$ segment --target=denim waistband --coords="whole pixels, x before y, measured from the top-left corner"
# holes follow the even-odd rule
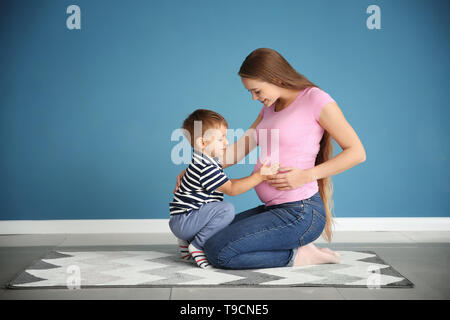
[[[298,201],[289,202],[273,205],[269,206],[265,206],[264,205],[265,209],[270,209],[286,207],[298,207],[302,204],[303,204],[302,200],[300,200]]]
[[[269,206],[263,206],[267,209],[270,209],[284,207],[297,207],[301,205],[302,205],[304,200],[310,200],[315,197],[319,195],[319,192],[317,192],[317,193],[310,197],[306,199],[296,201],[288,202],[283,203]]]

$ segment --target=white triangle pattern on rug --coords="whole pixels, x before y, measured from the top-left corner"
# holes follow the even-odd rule
[[[402,281],[404,278],[390,276],[378,273],[379,270],[390,267],[389,265],[360,261],[362,259],[376,257],[376,255],[362,252],[344,251],[337,251],[341,256],[341,260],[339,264],[326,264],[287,268],[285,267],[280,268],[260,269],[253,271],[262,272],[281,277],[282,279],[266,282],[265,285],[282,285],[280,284],[295,285],[300,283],[319,284],[327,284],[334,285],[339,284],[351,286],[355,285],[359,286],[374,287],[377,285],[386,285],[390,283]],[[346,277],[330,276],[331,274],[348,276]]]
[[[191,263],[187,263],[179,258],[178,254],[169,253],[151,250],[153,251],[88,251],[80,252],[62,251],[54,252],[53,258],[43,258],[41,264],[37,263],[31,266],[10,283],[9,287],[15,288],[46,287],[68,287],[68,277],[74,275],[69,271],[75,266],[79,271],[79,282],[81,287],[109,286],[113,287],[122,286],[205,286],[209,285],[288,286],[359,286],[363,287],[384,286],[404,280],[410,282],[399,274],[388,265],[383,263],[360,261],[371,257],[370,261],[382,261],[373,253],[350,251],[338,251],[341,255],[341,264],[325,264],[300,267],[285,267],[244,270],[202,269]],[[383,269],[392,271],[382,273]]]

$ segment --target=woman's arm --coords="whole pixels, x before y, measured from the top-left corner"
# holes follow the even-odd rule
[[[280,167],[279,171],[286,172],[269,176],[267,182],[272,186],[280,190],[287,190],[300,187],[300,186],[313,181],[332,176],[347,170],[356,165],[366,160],[366,155],[365,150],[359,138],[354,130],[345,118],[341,110],[335,102],[331,102],[322,108],[319,118],[319,123],[341,147],[343,151],[333,158],[312,168],[305,170],[289,167]]]
[[[356,165],[365,161],[366,159],[366,152],[357,134],[345,118],[341,110],[335,102],[331,102],[322,108],[319,118],[319,123],[331,136],[340,146],[343,150],[341,153],[325,162],[310,169],[312,181],[335,175],[347,170]]]
[[[222,167],[225,168],[229,167],[237,163],[247,156],[258,144],[254,138],[253,132],[256,128],[256,127],[262,119],[261,115],[259,115],[255,121],[251,126],[236,142],[232,144],[227,146],[224,153]]]

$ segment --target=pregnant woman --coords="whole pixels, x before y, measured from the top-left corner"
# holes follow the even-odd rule
[[[280,163],[279,173],[255,187],[256,194],[264,204],[237,214],[231,224],[213,236],[205,243],[204,250],[209,262],[216,267],[227,269],[248,269],[306,265],[328,263],[339,263],[339,254],[327,248],[320,249],[312,244],[321,234],[331,243],[333,222],[331,209],[332,193],[331,176],[343,172],[365,160],[365,150],[360,140],[336,103],[328,94],[295,70],[277,51],[266,48],[259,48],[248,55],[238,72],[244,86],[251,94],[253,99],[262,102],[263,106],[256,120],[247,132],[235,143],[227,147],[223,161],[223,168],[236,164],[258,145],[261,147],[260,157],[253,170],[258,170],[266,159],[274,163]],[[342,147],[342,152],[332,159],[333,151],[331,137]],[[182,176],[183,171],[177,179],[177,187]]]

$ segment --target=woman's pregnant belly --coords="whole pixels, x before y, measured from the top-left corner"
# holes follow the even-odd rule
[[[265,181],[263,181],[254,188],[260,200],[267,206],[288,202],[302,200],[310,197],[319,191],[317,181],[313,181],[294,189],[286,190],[279,190],[271,186]],[[314,167],[315,158],[309,157],[309,159],[304,157],[297,157],[293,159],[280,159],[280,167],[294,167],[305,170]],[[258,171],[262,165],[260,161],[265,161],[260,158],[254,167],[253,172]]]

